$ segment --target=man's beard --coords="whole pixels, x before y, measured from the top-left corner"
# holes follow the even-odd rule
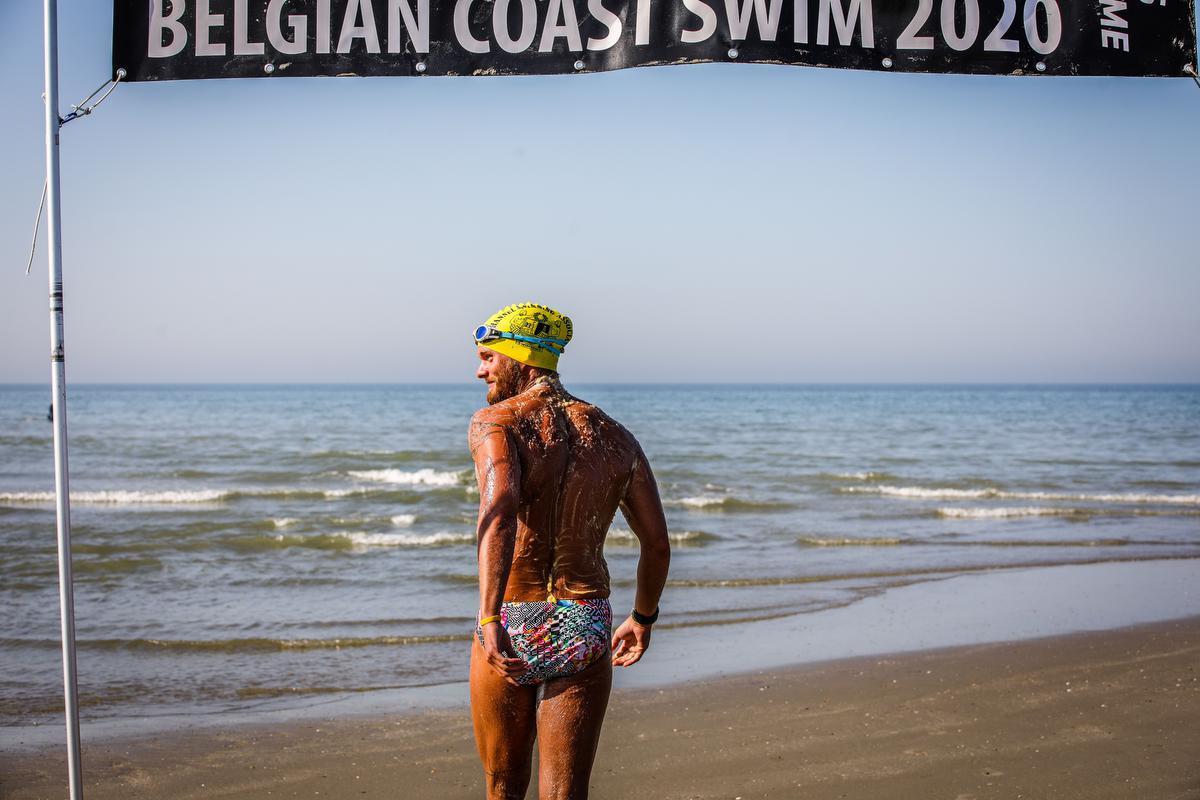
[[[521,371],[515,362],[508,362],[494,371],[495,380],[488,386],[487,402],[492,405],[518,395],[521,379]]]

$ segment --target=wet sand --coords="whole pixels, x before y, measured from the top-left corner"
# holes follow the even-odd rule
[[[1193,619],[1025,641],[842,660],[665,688],[617,691],[610,707],[593,781],[594,798],[990,798],[1172,798],[1200,797],[1200,619]],[[387,717],[358,717],[223,729],[85,744],[86,796],[91,800],[150,798],[465,798],[482,797],[482,784],[465,708]],[[0,755],[0,796],[8,800],[66,797],[62,752],[17,752],[7,747]],[[20,734],[9,728],[3,738],[14,743]]]

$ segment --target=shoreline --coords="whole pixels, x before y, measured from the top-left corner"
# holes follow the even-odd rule
[[[762,797],[865,798],[916,797],[1195,798],[1200,792],[1200,656],[1200,615],[1180,620],[1006,642],[847,658],[655,688],[627,688],[615,690],[592,779],[595,797]],[[84,738],[85,785],[89,798],[255,798],[273,796],[392,797],[402,785],[410,796],[449,798],[482,796],[482,783],[466,711],[461,708],[203,729],[90,743]],[[61,751],[0,752],[0,795],[15,800],[56,796],[66,790]]]
[[[797,669],[855,658],[888,656],[966,646],[1018,642],[1090,631],[1106,631],[1200,615],[1200,558],[1169,558],[1145,561],[1121,561],[1041,567],[1007,567],[981,572],[932,577],[887,587],[847,605],[757,622],[659,630],[648,658],[634,668],[615,672],[614,691],[670,688],[708,680],[733,679],[763,670]],[[370,718],[383,713],[406,715],[466,708],[465,657],[463,681],[422,686],[276,698],[232,710],[193,708],[180,712],[130,714],[82,721],[83,742],[131,741],[156,735],[177,736],[195,732],[287,726],[317,720]],[[36,752],[61,747],[64,735],[59,723],[0,727],[0,752]],[[620,594],[614,594],[614,608],[619,608]]]

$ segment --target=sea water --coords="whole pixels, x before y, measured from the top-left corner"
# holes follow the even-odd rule
[[[453,386],[77,386],[70,391],[70,460],[80,699],[84,718],[253,709],[352,693],[462,681],[477,602],[474,525],[478,494],[465,441],[467,419],[484,402],[481,385]],[[659,629],[704,631],[723,624],[815,614],[855,605],[887,588],[1020,567],[1200,557],[1200,386],[617,386],[570,386],[625,424],[642,442],[659,482],[675,551]],[[51,432],[46,388],[7,386],[0,396],[0,726],[60,721],[62,707]],[[630,603],[638,553],[636,538],[618,513],[606,544],[618,617]]]

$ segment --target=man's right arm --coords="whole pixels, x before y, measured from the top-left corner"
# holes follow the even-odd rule
[[[479,620],[499,617],[513,556],[517,532],[520,488],[520,462],[507,430],[491,409],[484,409],[474,415],[469,428],[469,442],[480,492],[480,501],[477,528],[477,543],[480,595]],[[482,626],[483,649],[489,664],[506,681],[515,685],[515,678],[528,668],[518,656],[503,625],[494,623]]]
[[[639,447],[638,456],[620,508],[640,544],[640,551],[634,607],[639,615],[652,616],[656,612],[667,577],[670,560],[670,545],[665,518],[656,482],[649,464]],[[614,632],[612,643],[612,663],[617,666],[629,666],[638,661],[649,645],[651,627],[636,622],[631,615]]]

